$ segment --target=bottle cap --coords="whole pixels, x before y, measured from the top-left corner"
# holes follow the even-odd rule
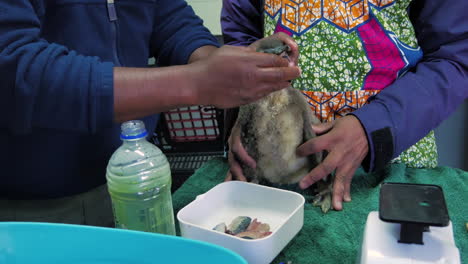
[[[146,137],[148,133],[145,127],[145,124],[140,120],[130,120],[132,121],[127,121],[121,124],[121,133],[120,138],[123,139],[138,139],[144,137]]]

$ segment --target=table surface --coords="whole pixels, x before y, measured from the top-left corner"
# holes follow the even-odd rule
[[[432,169],[417,169],[407,168],[402,164],[391,164],[382,172],[367,174],[361,169],[357,171],[352,184],[352,201],[344,204],[344,211],[333,211],[323,214],[318,207],[314,207],[306,202],[304,209],[304,225],[302,229],[275,259],[272,263],[276,264],[290,261],[294,264],[323,263],[355,263],[359,252],[367,216],[372,211],[378,211],[378,206],[380,187],[381,182],[394,182],[428,184],[433,184],[442,186],[454,232],[456,244],[460,252],[462,263],[468,263],[468,230],[465,225],[468,221],[468,172],[450,167],[439,167]],[[173,195],[173,200],[175,213],[195,199],[197,195],[204,193],[223,181],[228,169],[226,161],[220,158],[216,158],[209,161],[194,173]]]

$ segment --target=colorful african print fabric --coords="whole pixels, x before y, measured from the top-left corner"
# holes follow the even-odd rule
[[[294,37],[300,48],[299,64],[302,70],[302,77],[294,81],[294,87],[303,91],[317,117],[323,122],[328,122],[352,112],[368,102],[369,97],[376,95],[417,63],[422,57],[422,51],[418,45],[407,11],[410,0],[291,0],[265,0],[264,11],[265,15],[264,28],[266,36],[280,31]],[[437,167],[437,153],[434,134],[432,131],[423,139],[400,155],[394,162],[403,162],[410,167]]]

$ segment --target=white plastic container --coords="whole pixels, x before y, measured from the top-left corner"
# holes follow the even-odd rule
[[[360,264],[429,264],[433,263],[444,264],[460,264],[460,254],[455,244],[451,222],[447,227],[430,227],[430,232],[423,232],[423,239],[424,245],[398,243],[400,232],[400,224],[396,223],[390,223],[380,220],[379,213],[377,211],[369,213],[367,220],[360,254],[357,263]]]
[[[193,201],[178,212],[177,216],[182,236],[219,245],[232,250],[246,259],[248,263],[257,264],[266,264],[271,262],[301,229],[303,225],[305,200],[303,196],[294,192],[244,182],[232,181],[219,184],[206,193],[199,196]],[[240,238],[220,232],[211,229],[222,221],[228,225],[236,216],[248,216],[263,223],[268,223],[272,232],[269,236],[259,239],[252,240]]]

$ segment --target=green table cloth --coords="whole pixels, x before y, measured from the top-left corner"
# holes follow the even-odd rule
[[[277,264],[290,261],[294,264],[323,263],[355,263],[359,252],[367,216],[370,211],[378,211],[379,186],[383,182],[391,182],[433,184],[441,186],[443,190],[453,228],[456,244],[460,252],[462,263],[468,263],[468,231],[465,225],[468,221],[468,172],[458,169],[447,167],[439,167],[432,169],[411,169],[402,164],[391,164],[383,172],[367,174],[362,170],[358,170],[352,182],[352,202],[344,203],[344,211],[333,211],[323,214],[319,208],[307,203],[304,208],[304,224],[302,229],[275,259],[272,263]],[[217,158],[209,161],[194,173],[173,195],[174,208],[176,213],[187,204],[194,200],[197,195],[204,193],[223,181],[228,169],[227,162],[223,159]]]

